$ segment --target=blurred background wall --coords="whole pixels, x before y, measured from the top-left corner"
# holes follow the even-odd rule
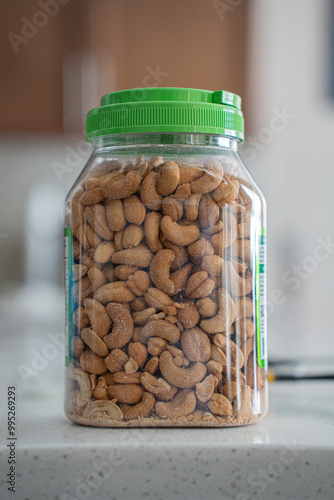
[[[87,111],[98,104],[103,93],[125,88],[147,86],[180,86],[229,90],[242,95],[246,124],[246,142],[241,151],[247,165],[266,196],[268,204],[268,248],[269,350],[272,358],[334,353],[334,340],[331,311],[334,294],[333,168],[334,106],[334,9],[332,0],[123,0],[43,0],[35,1],[5,0],[0,5],[1,52],[0,137],[1,154],[0,211],[0,267],[1,289],[0,312],[3,323],[19,317],[54,323],[52,329],[62,328],[62,223],[64,198],[90,153],[84,141],[84,124]]]

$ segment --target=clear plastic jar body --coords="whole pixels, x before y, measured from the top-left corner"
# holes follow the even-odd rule
[[[66,208],[65,251],[66,293],[66,414],[73,421],[87,425],[110,427],[138,427],[177,426],[216,427],[242,425],[257,421],[267,410],[265,271],[265,240],[266,214],[264,198],[240,158],[237,139],[203,134],[165,134],[110,135],[96,140],[91,158],[68,196]]]

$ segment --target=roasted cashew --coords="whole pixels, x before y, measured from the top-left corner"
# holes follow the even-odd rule
[[[195,304],[192,300],[187,300],[185,301],[184,302],[184,308],[179,310],[178,313],[178,319],[182,324],[184,328],[189,329],[195,327],[198,322],[200,318],[200,315]]]
[[[238,274],[232,262],[226,261],[225,264],[226,276],[225,280],[227,288],[233,296],[241,296],[248,295],[252,291],[253,285],[252,280],[252,276],[250,275],[244,278]]]
[[[185,355],[189,361],[194,362],[200,362],[205,363],[210,359],[211,353],[211,349],[209,337],[207,335],[204,331],[197,327],[195,327],[184,331],[181,336],[181,343],[182,349]]]
[[[179,167],[176,163],[172,161],[168,161],[160,166],[158,170],[159,174],[156,185],[157,191],[161,196],[167,196],[174,192],[180,180],[180,172]]]
[[[107,177],[104,181],[101,186],[102,191],[105,197],[113,199],[122,199],[127,197],[135,193],[139,188],[142,180],[141,176],[136,170],[132,169],[125,174],[121,172],[114,172]]]
[[[190,388],[194,387],[198,383],[202,381],[206,374],[207,370],[205,365],[201,363],[196,363],[188,368],[183,368],[179,367],[174,364],[172,354],[168,351],[164,351],[160,356],[160,360],[159,364],[161,372],[166,381],[177,387],[182,388]]]
[[[199,235],[199,231],[198,227],[194,224],[186,226],[181,226],[176,222],[172,220],[170,216],[164,216],[161,220],[160,227],[164,237],[172,243],[176,245],[183,246],[187,246],[194,242],[198,239]]]
[[[152,307],[151,307],[135,312],[132,314],[133,320],[136,325],[140,325],[142,326],[146,324],[150,317],[156,313],[156,309]]]
[[[146,361],[147,357],[147,350],[145,346],[139,342],[133,342],[128,344],[128,353],[137,363],[139,368],[143,367]]]
[[[115,302],[111,302],[107,305],[106,310],[113,321],[114,325],[112,330],[110,334],[106,335],[103,340],[108,348],[109,349],[119,348],[122,347],[128,343],[132,337],[133,331],[133,320],[131,315],[129,311],[122,305]]]
[[[153,254],[146,245],[142,244],[134,248],[130,249],[120,250],[113,254],[112,259],[113,264],[123,264],[140,267],[144,267],[144,268],[149,266],[153,258]]]
[[[219,334],[214,335],[213,340],[214,345],[221,349],[224,353],[229,363],[233,362],[239,370],[244,364],[244,356],[240,348],[230,339],[221,334],[217,333]]]
[[[85,419],[92,420],[95,418],[104,418],[105,413],[110,420],[115,420],[119,421],[123,419],[123,414],[120,408],[116,404],[111,401],[98,400],[96,401],[91,401],[87,408],[83,411],[83,416]]]
[[[208,404],[208,409],[209,407],[210,411],[216,415],[225,416],[233,416],[233,409],[231,404],[229,400],[224,395],[216,393],[212,394],[212,395]]]
[[[209,194],[206,194],[202,196],[199,206],[199,223],[201,228],[207,228],[215,225],[219,218],[219,207]]]
[[[200,325],[203,330],[209,334],[216,333],[224,332],[232,325],[236,318],[236,308],[234,302],[228,292],[222,291],[218,297],[218,301],[219,307],[217,315],[216,315],[209,319],[205,319],[201,321]]]
[[[151,287],[151,282],[150,277],[148,273],[141,270],[137,270],[133,274],[129,276],[128,281],[127,279],[126,284],[131,291],[137,296],[143,296],[145,291],[149,288]]]
[[[208,318],[214,316],[217,312],[217,304],[212,299],[208,297],[205,297],[200,299],[196,302],[196,306],[201,317],[204,318]]]
[[[214,249],[210,242],[204,238],[201,238],[194,243],[188,246],[188,253],[192,262],[196,265],[199,265],[204,257],[206,256],[210,256],[214,254]]]
[[[205,256],[202,261],[201,265],[202,269],[206,271],[211,278],[215,278],[223,276],[222,275],[222,270],[224,262],[224,259],[218,255],[212,255],[208,256]]]
[[[70,378],[79,384],[79,393],[77,397],[77,404],[79,408],[87,404],[91,400],[92,396],[92,390],[90,381],[89,377],[86,372],[80,369],[81,368],[71,367],[70,370]]]
[[[86,219],[95,232],[102,238],[106,240],[112,240],[114,235],[113,231],[110,230],[107,220],[105,207],[99,204],[91,206],[87,206],[85,210]]]
[[[236,180],[231,180],[227,182],[223,181],[214,191],[212,195],[213,200],[216,201],[221,208],[225,205],[229,205],[236,200],[238,196],[240,183]]]
[[[143,179],[140,191],[141,201],[148,209],[152,210],[157,211],[161,210],[161,202],[162,198],[158,192],[156,186],[157,186],[157,182],[159,175],[157,172],[151,172]]]
[[[225,248],[230,247],[234,243],[237,238],[238,231],[237,226],[237,222],[233,214],[226,211],[222,215],[222,221],[224,225],[223,230],[214,234],[211,238],[211,243],[215,249],[215,253],[219,255],[222,253]]]
[[[174,285],[174,295],[181,293],[186,287],[188,280],[190,274],[193,266],[191,263],[187,264],[170,275],[170,278]]]
[[[176,326],[169,322],[164,320],[152,320],[144,326],[141,331],[142,336],[147,339],[150,337],[154,336],[162,338],[166,340],[172,344],[176,344],[179,340],[180,336],[180,331]]]
[[[124,282],[120,282],[116,281],[117,282],[108,283],[104,285],[97,290],[94,295],[95,300],[103,303],[112,302],[130,302],[135,299],[136,296],[133,293],[126,285]]]
[[[196,396],[198,400],[204,403],[210,399],[214,391],[215,383],[217,379],[214,375],[210,374],[201,382],[197,384],[196,385]]]
[[[122,241],[124,249],[128,249],[136,247],[139,245],[144,237],[144,230],[142,226],[138,226],[134,224],[130,224],[124,229],[123,236],[123,241]]]
[[[133,224],[140,225],[144,222],[146,214],[146,210],[144,205],[140,199],[137,195],[132,195],[132,196],[125,198],[123,202],[124,204],[124,215],[127,221]]]
[[[126,220],[124,214],[123,202],[118,199],[110,199],[105,203],[106,211],[106,215],[109,227],[113,231],[119,231],[123,229],[126,223]]]
[[[130,420],[142,418],[148,418],[151,414],[154,408],[155,402],[155,398],[152,394],[148,392],[144,392],[143,396],[140,402],[135,405],[131,405],[121,404],[121,409],[123,413],[125,420]]]
[[[104,198],[105,197],[100,187],[96,187],[96,188],[91,189],[84,192],[80,198],[80,203],[83,205],[94,205],[101,202]]]
[[[184,417],[189,415],[195,410],[196,406],[196,397],[194,391],[189,390],[182,390],[175,396],[173,400],[168,402],[164,402],[160,401],[155,404],[155,411],[157,415],[161,418],[177,418]]]
[[[111,400],[116,400],[121,403],[131,404],[135,404],[139,403],[143,396],[144,391],[142,387],[138,385],[134,384],[115,384],[108,387],[108,395]]]
[[[180,174],[180,178],[179,185],[184,185],[182,184],[190,183],[195,180],[199,178],[200,178],[203,173],[203,168],[200,166],[191,166],[187,164],[180,162],[179,161]]]
[[[205,271],[199,271],[199,272],[192,274],[189,279],[186,288],[185,292],[186,296],[191,299],[195,299],[205,297],[209,295],[212,291],[214,289],[215,283],[212,279],[208,278],[208,273]]]
[[[252,318],[254,305],[252,299],[249,297],[239,297],[241,298],[236,298],[235,302],[236,314],[236,320],[239,320],[243,318]]]
[[[80,365],[83,371],[97,375],[102,375],[107,372],[107,369],[104,362],[103,358],[97,355],[92,351],[90,349],[86,349],[80,356]]]
[[[112,256],[115,252],[116,251],[114,242],[112,241],[103,241],[103,242],[99,244],[95,251],[94,255],[94,259],[96,263],[103,264],[109,262]]]
[[[173,221],[178,221],[182,219],[183,211],[183,203],[175,198],[174,196],[170,196],[162,199],[162,210],[164,215],[166,216],[170,216]]]
[[[145,236],[147,244],[150,250],[155,253],[162,249],[162,244],[159,238],[159,233],[160,223],[162,216],[161,214],[153,211],[148,213],[145,219],[144,228]]]
[[[117,349],[113,349],[105,359],[105,364],[108,369],[111,373],[115,373],[121,371],[124,367],[127,362],[129,357],[128,356],[125,352],[120,349],[116,348]]]
[[[81,330],[81,338],[86,345],[96,354],[99,356],[104,357],[108,355],[108,349],[105,343],[104,342],[97,334],[93,329],[89,328],[85,328]]]
[[[141,376],[141,383],[147,391],[155,395],[158,394],[164,393],[168,393],[169,392],[171,388],[169,384],[163,379],[154,377],[154,376],[147,372],[143,372]]]
[[[219,162],[213,159],[211,159],[204,162],[204,172],[202,176],[196,180],[195,180],[190,183],[191,187],[193,193],[198,193],[205,194],[217,188],[221,182],[224,174],[222,166]]]
[[[167,240],[168,239],[163,239],[162,242],[164,247],[168,249],[173,251],[175,255],[175,259],[172,263],[170,269],[173,272],[179,269],[189,262],[189,257],[186,248],[182,246],[175,245]]]
[[[109,399],[107,391],[107,387],[108,387],[106,380],[104,377],[99,377],[97,384],[94,389],[93,391],[93,395],[96,400],[107,400]]]
[[[185,212],[186,216],[189,221],[193,222],[198,218],[199,210],[199,206],[202,195],[200,194],[193,193],[185,200],[184,204]]]
[[[175,258],[175,254],[170,250],[164,249],[158,251],[154,257],[151,263],[150,268],[150,274],[152,281],[156,287],[164,292],[169,295],[174,295],[174,284],[170,277],[170,267]]]
[[[106,284],[106,278],[104,274],[101,270],[96,267],[92,267],[92,268],[88,270],[88,276],[90,280],[93,294],[94,294],[96,290],[105,284]]]
[[[132,374],[126,374],[125,371],[120,371],[112,374],[113,378],[113,383],[120,384],[140,384],[140,382],[141,372],[136,372]]]

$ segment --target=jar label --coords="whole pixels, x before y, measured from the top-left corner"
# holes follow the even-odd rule
[[[72,237],[70,228],[66,227],[64,230],[64,260],[65,282],[65,330],[64,328],[65,336],[65,366],[68,367],[70,363],[70,351],[71,317],[71,292],[72,270]]]
[[[257,341],[257,353],[258,365],[261,367],[265,367],[267,363],[267,322],[266,299],[266,230],[262,227],[259,237],[258,250],[256,257],[256,319]]]

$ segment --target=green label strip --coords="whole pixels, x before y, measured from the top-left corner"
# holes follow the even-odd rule
[[[71,292],[72,270],[72,236],[70,228],[66,227],[64,230],[64,252],[65,274],[65,366],[68,367],[70,363],[70,350],[71,328]]]
[[[261,228],[256,256],[255,268],[256,270],[256,319],[257,341],[257,355],[258,365],[261,367],[265,367],[267,363],[266,330],[266,235],[265,228]]]

